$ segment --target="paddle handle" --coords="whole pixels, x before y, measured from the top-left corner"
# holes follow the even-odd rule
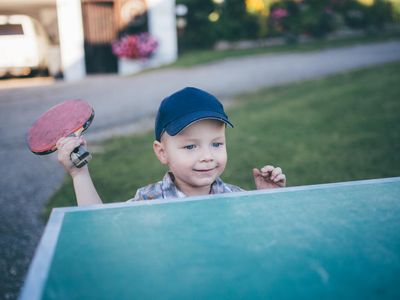
[[[83,145],[79,145],[81,146],[76,147],[70,155],[71,159],[71,160],[76,167],[79,168],[83,167],[85,165],[91,160],[92,156],[86,149]]]

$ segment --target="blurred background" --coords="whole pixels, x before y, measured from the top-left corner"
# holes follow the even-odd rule
[[[298,0],[279,1],[269,0],[242,0],[182,1],[177,1],[188,8],[186,15],[178,18],[179,38],[179,46],[182,51],[200,47],[223,47],[223,41],[231,42],[243,40],[257,40],[278,37],[284,38],[286,43],[296,43],[308,38],[325,38],[331,35],[344,35],[362,31],[366,33],[378,32],[388,28],[392,24],[399,20],[400,1],[348,0],[308,0],[304,1]]]
[[[229,115],[239,126],[229,133],[232,144],[229,155],[234,157],[224,174],[225,181],[251,189],[253,182],[247,171],[271,158],[284,169],[292,186],[327,182],[400,176],[399,77],[400,0],[111,0],[0,0],[0,158],[2,162],[0,175],[0,299],[13,299],[17,297],[51,209],[55,207],[75,205],[74,193],[71,184],[54,158],[33,156],[25,145],[25,134],[32,122],[46,109],[67,99],[81,98],[92,104],[96,111],[96,118],[88,133],[101,136],[90,149],[97,156],[91,163],[92,175],[105,202],[122,201],[132,197],[138,187],[159,180],[165,171],[161,169],[151,150],[153,118],[160,100],[177,89],[193,84],[214,93],[227,105]],[[115,132],[105,132],[110,128],[140,135],[103,141]],[[132,174],[132,165],[142,171]],[[140,76],[129,76],[141,72]]]
[[[50,76],[67,80],[77,80],[91,74],[118,73],[122,74],[133,73],[144,68],[155,67],[171,63],[177,60],[178,56],[202,49],[212,49],[223,50],[235,48],[249,48],[257,46],[304,43],[312,39],[330,39],[381,33],[396,30],[400,20],[400,0],[208,0],[16,0],[1,0],[0,5],[0,77],[5,78],[25,76]],[[127,70],[126,59],[144,59],[148,62],[137,69]],[[132,39],[122,39],[128,36]]]

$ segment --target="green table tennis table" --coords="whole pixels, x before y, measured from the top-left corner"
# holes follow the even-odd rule
[[[19,299],[262,299],[400,299],[400,177],[389,178],[246,192],[180,199],[145,201],[85,207],[57,208],[53,210],[31,265]]]

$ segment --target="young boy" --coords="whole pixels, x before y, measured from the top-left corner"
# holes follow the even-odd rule
[[[225,134],[226,125],[233,127],[224,111],[222,104],[212,95],[202,90],[191,87],[187,87],[171,95],[163,100],[159,108],[155,124],[155,140],[153,144],[153,149],[159,161],[163,164],[168,165],[169,169],[163,180],[139,189],[134,198],[127,201],[156,199],[179,198],[189,196],[213,194],[243,191],[240,187],[225,183],[219,178],[225,168],[227,161]],[[59,161],[63,164],[65,169],[72,177],[78,205],[98,204],[102,202],[92,182],[87,166],[78,169],[74,167],[70,159],[70,152],[85,141],[81,138],[73,138],[69,137],[60,139],[57,144]],[[265,189],[286,186],[286,177],[282,172],[281,168],[268,165],[260,169],[253,169],[253,175],[257,189]]]

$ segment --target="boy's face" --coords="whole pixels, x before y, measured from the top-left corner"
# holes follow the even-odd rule
[[[225,137],[225,123],[215,120],[206,119],[194,123],[183,130],[175,136],[170,136],[165,132],[161,139],[161,143],[156,142],[154,147],[156,154],[161,162],[168,165],[175,178],[176,185],[187,195],[196,195],[209,193],[210,187],[217,177],[221,175],[225,168],[227,161],[227,157]]]

